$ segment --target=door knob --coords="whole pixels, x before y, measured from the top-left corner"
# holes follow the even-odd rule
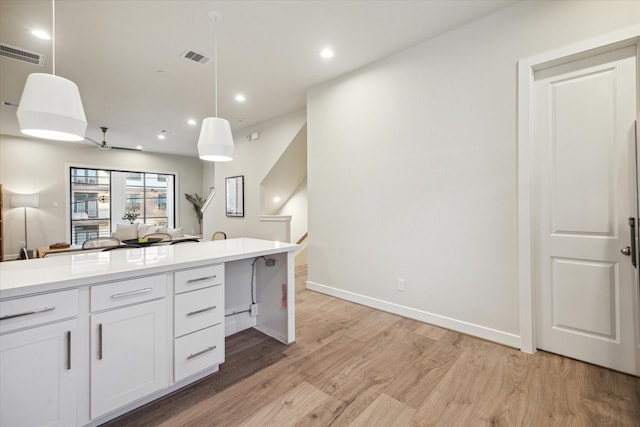
[[[620,252],[624,255],[628,256],[631,255],[631,248],[628,246],[624,246],[626,247],[621,248]]]

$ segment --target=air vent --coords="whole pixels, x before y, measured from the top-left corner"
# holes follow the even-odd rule
[[[203,54],[192,50],[186,50],[181,56],[185,59],[201,64],[205,64],[210,61],[211,58],[210,58]]]
[[[2,43],[0,43],[0,56],[16,60],[22,62],[24,62],[44,67],[45,59],[45,55],[32,52],[19,48]]]

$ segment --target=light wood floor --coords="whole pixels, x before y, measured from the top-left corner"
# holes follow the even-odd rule
[[[288,347],[251,329],[227,338],[227,357],[219,372],[188,388],[109,422],[106,426],[382,426],[640,426],[640,379],[544,352],[528,355],[513,349],[337,299],[304,289],[307,274],[305,270],[297,272],[297,342]]]

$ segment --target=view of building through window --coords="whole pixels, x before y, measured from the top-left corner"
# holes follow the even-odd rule
[[[174,214],[175,198],[174,175],[143,172],[121,171],[97,169],[90,169],[70,167],[71,230],[71,244],[81,244],[87,239],[99,237],[108,237],[117,225],[129,222],[124,216],[128,213],[132,213],[132,222],[174,227]]]

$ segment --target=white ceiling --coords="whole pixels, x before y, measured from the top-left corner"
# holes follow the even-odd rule
[[[255,124],[305,106],[307,89],[515,3],[517,0],[325,1],[97,0],[56,0],[56,74],[72,80],[79,86],[89,124],[87,136],[101,141],[100,125],[109,127],[107,141],[112,145],[130,147],[141,145],[148,151],[195,156],[200,120],[214,114],[214,61],[204,65],[189,62],[179,56],[189,49],[213,56],[215,31],[218,39],[219,83],[218,115],[229,120],[234,131],[252,131]],[[0,0],[0,42],[46,55],[45,68],[0,57],[0,100],[18,104],[27,74],[34,72],[52,73],[52,42],[38,39],[31,35],[31,29],[40,28],[52,33],[51,0]],[[14,108],[2,105],[0,109],[0,134],[20,135]],[[334,47],[335,57],[328,61],[320,58],[319,51],[326,46]],[[210,10],[222,12],[223,21],[215,23],[207,17]],[[232,98],[241,91],[248,100],[241,104]],[[167,130],[167,138],[163,141],[156,138],[161,130]],[[188,126],[187,118],[198,119],[198,126]]]

